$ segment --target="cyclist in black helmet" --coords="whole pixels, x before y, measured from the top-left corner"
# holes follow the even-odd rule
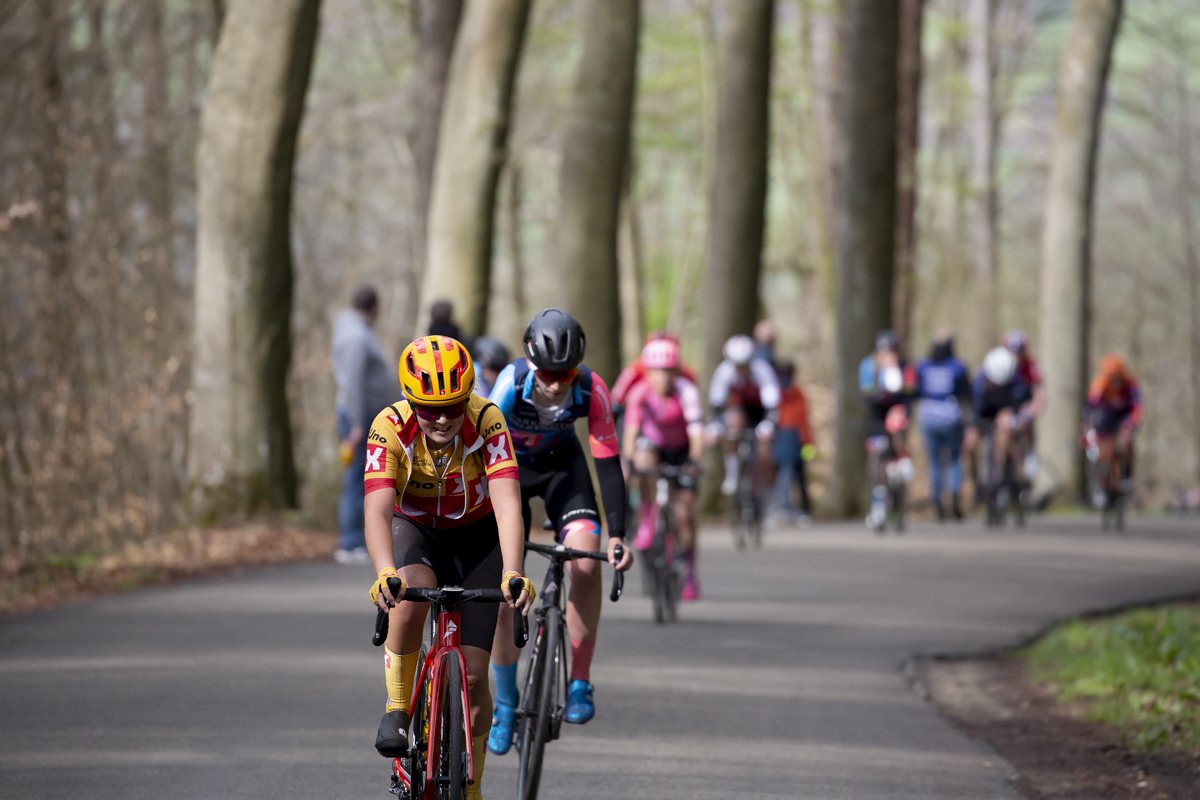
[[[614,548],[625,536],[626,495],[609,390],[604,380],[581,363],[586,349],[586,338],[580,324],[566,311],[552,307],[537,314],[524,332],[523,357],[512,362],[500,373],[490,397],[506,418],[513,438],[520,474],[527,537],[530,526],[529,498],[541,496],[560,543],[579,550],[597,550],[600,544],[601,520],[584,452],[573,425],[580,417],[588,421],[589,441],[609,527],[608,558],[615,568],[626,571],[632,564],[631,548],[626,548],[619,564],[614,557]],[[570,585],[566,618],[572,652],[565,720],[572,723],[585,723],[595,715],[590,670],[601,606],[601,576],[598,561],[582,560],[569,562]],[[512,644],[510,613],[499,620],[493,651],[493,671],[497,686],[497,700],[488,749],[501,755],[511,747],[518,694],[516,675],[518,652]]]
[[[505,368],[511,359],[509,349],[499,340],[489,336],[480,336],[475,338],[470,349],[476,368],[476,383],[474,392],[484,397],[489,397],[500,372]]]

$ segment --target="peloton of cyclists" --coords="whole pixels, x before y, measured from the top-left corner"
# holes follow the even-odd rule
[[[868,468],[872,486],[870,510],[867,517],[867,526],[880,531],[886,523],[887,479],[886,471],[890,463],[905,483],[912,478],[913,466],[907,450],[906,432],[908,425],[908,406],[916,386],[916,372],[902,357],[900,339],[894,331],[884,330],[877,335],[874,352],[863,359],[859,366],[859,388],[869,411],[866,438],[868,453]]]
[[[1115,495],[1129,492],[1134,459],[1133,434],[1140,422],[1142,410],[1140,391],[1136,380],[1128,371],[1123,358],[1116,354],[1108,354],[1101,358],[1099,372],[1089,386],[1084,426],[1092,425],[1098,438],[1099,457],[1096,462],[1107,467],[1107,474],[1100,476],[1107,481],[1107,492]],[[1102,488],[1097,487],[1093,503],[1098,507],[1103,507],[1107,499]]]
[[[610,532],[607,550],[612,566],[623,571],[632,566],[632,552],[628,547],[618,564],[613,551],[625,535],[626,494],[609,391],[604,380],[581,363],[587,346],[583,329],[569,313],[555,307],[537,313],[524,332],[522,356],[501,370],[490,396],[502,414],[513,438],[519,472],[524,534],[528,537],[531,521],[529,500],[541,496],[560,543],[574,549],[596,550],[600,544],[601,520],[586,458],[573,426],[579,418],[587,421],[590,447]],[[571,641],[571,661],[565,721],[584,724],[596,714],[590,672],[601,608],[601,575],[598,561],[581,560],[568,562],[569,588],[566,621]],[[513,740],[515,712],[519,699],[516,677],[519,652],[512,643],[511,611],[501,608],[491,655],[497,695],[488,747],[498,755],[509,751]]]
[[[739,478],[738,444],[745,430],[753,429],[756,436],[756,456],[764,475],[769,470],[774,422],[780,400],[780,389],[776,373],[768,361],[755,357],[755,342],[747,335],[736,335],[727,340],[723,348],[724,359],[714,371],[709,388],[709,404],[713,411],[714,421],[709,430],[711,439],[715,440],[724,434],[724,478],[720,488],[723,495],[732,496],[736,491]]]
[[[641,359],[646,369],[646,378],[635,384],[626,397],[623,445],[623,456],[640,475],[640,497],[638,531],[633,547],[643,551],[649,548],[654,540],[659,511],[656,498],[654,469],[662,464],[684,468],[673,482],[670,500],[674,506],[677,529],[687,573],[680,597],[684,600],[696,600],[700,596],[695,571],[696,535],[695,510],[696,486],[700,459],[703,453],[703,412],[700,393],[694,382],[680,374],[680,353],[678,344],[671,338],[663,337],[648,342],[643,349]]]
[[[475,589],[501,586],[512,607],[527,612],[535,594],[532,582],[524,578],[525,591],[513,599],[507,586],[509,577],[522,575],[521,495],[512,441],[502,413],[491,403],[474,393],[475,367],[463,344],[446,336],[426,336],[411,342],[400,355],[399,376],[405,397],[377,414],[368,436],[365,472],[365,527],[367,547],[378,576],[368,592],[372,603],[390,611],[390,629],[385,644],[385,673],[388,698],[376,739],[376,749],[387,758],[407,755],[412,696],[428,603],[398,602],[387,587],[387,578],[400,578],[404,586],[434,588],[449,584]],[[483,731],[491,701],[487,677],[488,656],[496,626],[497,605],[470,603],[459,609],[462,649],[465,657],[472,730]],[[476,779],[467,789],[467,798],[478,798],[485,757],[484,733],[471,740]]]

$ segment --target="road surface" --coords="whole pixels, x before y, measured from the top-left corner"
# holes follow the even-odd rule
[[[1101,535],[1096,519],[1038,521],[1023,532],[984,533],[979,525],[916,526],[904,537],[877,538],[856,525],[819,526],[805,531],[770,532],[762,552],[735,553],[723,528],[704,532],[700,562],[704,599],[682,607],[680,624],[656,628],[635,577],[620,604],[606,603],[594,667],[598,716],[586,726],[564,726],[564,736],[548,748],[543,798],[836,798],[945,800],[1016,798],[1010,767],[983,746],[959,733],[910,688],[900,666],[911,653],[962,652],[1013,644],[1060,617],[1086,610],[1200,591],[1200,527],[1193,522],[1134,520],[1125,536]],[[371,748],[384,699],[381,652],[369,644],[374,615],[365,598],[370,568],[309,564],[261,570],[101,599],[0,623],[0,799],[47,798],[386,798],[388,766]],[[514,796],[514,755],[488,758],[484,795],[492,800]],[[531,576],[540,582],[544,562],[531,555]]]

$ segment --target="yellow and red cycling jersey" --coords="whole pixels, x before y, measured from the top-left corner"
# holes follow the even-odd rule
[[[408,401],[401,401],[381,411],[372,424],[366,447],[365,494],[389,488],[397,494],[395,512],[431,528],[455,527],[477,520],[492,511],[487,480],[497,478],[519,479],[519,472],[507,424],[499,409],[482,397],[472,394],[467,401],[462,427],[456,439],[445,451],[447,457],[443,467],[438,468]]]

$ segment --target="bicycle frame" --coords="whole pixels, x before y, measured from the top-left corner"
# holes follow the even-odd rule
[[[472,741],[472,736],[465,656],[461,652],[460,633],[461,622],[459,613],[455,611],[444,611],[434,602],[435,622],[432,626],[431,648],[427,654],[415,688],[411,707],[415,708],[422,691],[428,691],[426,687],[440,687],[443,679],[446,659],[457,658],[460,667],[464,732],[467,744]],[[436,771],[440,753],[435,749],[440,745],[442,718],[442,695],[440,691],[428,692],[429,703],[426,714],[429,728],[426,756],[426,770],[423,796],[428,800],[436,798]],[[468,755],[467,784],[474,784],[474,755],[469,745],[465,748]],[[403,784],[406,776],[400,763],[400,759],[396,759],[394,765]]]

